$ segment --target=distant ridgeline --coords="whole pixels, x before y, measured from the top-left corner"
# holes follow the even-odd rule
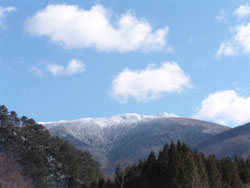
[[[166,144],[156,157],[152,151],[145,161],[141,160],[136,164],[130,164],[124,159],[117,167],[111,180],[102,174],[98,163],[93,159],[89,153],[74,149],[68,142],[56,137],[51,136],[45,127],[26,117],[18,118],[16,112],[9,112],[5,106],[0,106],[0,187],[18,187],[27,188],[31,187],[38,188],[231,188],[245,188],[250,187],[250,157],[245,160],[236,156],[233,161],[228,157],[219,160],[213,155],[206,156],[196,150],[191,150],[186,144],[179,141],[176,143]]]

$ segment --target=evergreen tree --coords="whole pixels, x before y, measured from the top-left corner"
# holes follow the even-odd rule
[[[218,165],[216,157],[214,155],[210,155],[206,161],[206,166],[208,174],[209,183],[210,187],[215,188],[221,188],[221,176],[220,172],[218,168]]]
[[[193,155],[195,166],[194,173],[194,177],[192,185],[192,188],[201,188],[199,187],[205,188],[209,188],[208,177],[206,167],[206,159],[203,153],[199,153],[197,149],[195,149],[193,153]]]
[[[142,177],[143,185],[145,188],[156,187],[157,181],[157,167],[156,158],[154,152],[150,152],[150,153],[145,163],[143,169],[142,167],[143,175]]]
[[[239,176],[241,180],[244,184],[249,184],[250,182],[250,161],[249,157],[244,161],[243,159],[237,156],[235,158],[235,162],[237,167]]]
[[[228,157],[226,158],[224,158],[219,161],[221,174],[222,176],[222,185],[223,187],[234,188],[240,188],[242,187],[242,183],[240,178],[239,177],[238,169],[236,163],[235,163]]]
[[[157,187],[163,187],[161,188],[167,187],[168,181],[167,183],[167,178],[168,168],[167,168],[169,161],[169,147],[167,143],[166,143],[163,148],[164,149],[160,151],[158,156],[157,165],[157,174],[158,178],[157,183]]]
[[[180,173],[179,180],[181,187],[189,187],[191,188],[193,184],[194,178],[194,164],[192,151],[184,142],[181,146],[179,153],[180,157],[181,155],[180,160],[181,160],[179,166],[180,164],[179,169]]]
[[[179,167],[180,163],[180,156],[177,149],[176,145],[172,142],[171,143],[169,151],[169,162],[167,166],[168,170],[167,175],[167,183],[168,181],[167,187],[172,188],[181,188],[180,182],[179,181],[180,171]],[[180,149],[180,146],[179,147]]]

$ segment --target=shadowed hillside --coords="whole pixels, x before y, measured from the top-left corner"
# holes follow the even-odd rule
[[[216,155],[218,157],[224,157],[228,156],[232,158],[236,155],[238,155],[246,159],[249,154],[250,156],[250,123],[247,124],[243,125],[226,131],[214,136],[207,140],[199,144],[198,144],[197,148],[207,154],[211,154],[212,153]]]

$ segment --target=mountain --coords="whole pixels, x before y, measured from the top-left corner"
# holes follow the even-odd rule
[[[112,162],[112,164],[124,158],[130,159],[132,161],[138,161],[138,159],[144,159],[151,150],[158,152],[166,142],[176,141],[179,139],[186,142],[190,146],[193,148],[198,144],[222,132],[230,129],[230,128],[220,125],[204,121],[197,120],[179,117],[173,114],[164,113],[155,115],[141,115],[130,113],[132,114],[124,114],[112,116],[108,118],[86,118],[70,121],[48,122],[39,122],[42,124],[49,130],[51,134],[67,140],[78,149],[85,151],[89,151],[94,157],[96,159],[101,162],[102,167],[107,170]]]
[[[218,158],[230,156],[228,157],[234,158],[235,155],[238,155],[244,158],[247,158],[250,153],[250,123],[243,125],[226,131],[214,136],[207,140],[199,144],[198,144],[197,148],[201,151],[207,154],[214,154],[218,157],[220,157]]]

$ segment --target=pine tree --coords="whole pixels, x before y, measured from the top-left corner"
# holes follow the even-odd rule
[[[241,158],[237,156],[235,158],[235,163],[237,167],[239,176],[241,180],[244,184],[249,184],[250,182],[250,160],[248,157],[245,161]]]
[[[160,151],[158,156],[157,165],[157,174],[158,178],[157,183],[157,187],[163,187],[161,188],[167,187],[167,185],[168,181],[167,183],[168,168],[167,168],[169,161],[169,147],[167,143],[166,143],[163,148],[164,149]]]
[[[199,153],[197,149],[195,149],[193,153],[193,155],[195,166],[194,173],[194,177],[192,185],[192,188],[201,188],[199,187],[205,188],[209,188],[208,177],[206,167],[206,159],[203,153]]]
[[[222,181],[223,187],[240,188],[242,187],[242,183],[240,178],[239,178],[237,165],[228,157],[226,158],[221,159],[219,163],[220,163],[220,169],[222,176]]]
[[[154,153],[154,152],[151,151],[146,161],[142,170],[143,172],[143,186],[146,188],[152,187],[156,187],[157,181],[157,168],[156,157]]]
[[[210,187],[215,188],[221,188],[221,176],[220,171],[219,171],[216,157],[214,155],[210,155],[207,160],[206,163],[206,168],[208,173],[209,185]]]
[[[179,169],[180,173],[179,178],[179,180],[181,187],[189,187],[191,188],[193,183],[194,177],[194,164],[192,151],[184,142],[181,146],[179,153],[180,153],[181,159]]]
[[[179,180],[180,173],[179,169],[180,163],[180,156],[177,149],[176,145],[172,142],[171,143],[169,151],[169,162],[167,168],[168,168],[167,179],[167,183],[168,181],[167,187],[172,188],[181,188],[181,186]],[[180,149],[180,146],[179,147]]]

